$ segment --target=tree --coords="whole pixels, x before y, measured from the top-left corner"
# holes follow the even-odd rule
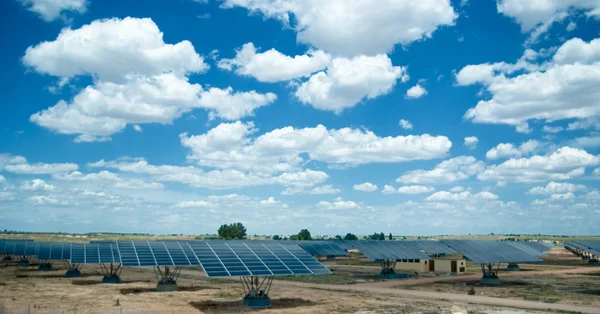
[[[389,235],[389,240],[393,240],[393,237],[391,232]]]
[[[243,225],[243,224],[239,222],[227,225],[225,224],[220,226],[218,230],[218,234],[220,238],[227,240],[238,239],[244,239],[246,236],[246,229]]]
[[[310,232],[306,229],[303,229],[298,233],[297,238],[299,240],[312,240]]]
[[[351,233],[347,233],[344,237],[344,240],[358,240],[358,237],[355,235]]]
[[[291,235],[289,238],[289,240],[298,240],[298,235]]]
[[[385,236],[384,233],[379,233],[375,232],[374,234],[368,236],[368,239],[373,240],[385,240]]]
[[[342,240],[342,237],[340,235],[336,235],[335,238],[337,240]]]
[[[275,235],[271,238],[274,240],[281,240],[281,238],[277,235]]]

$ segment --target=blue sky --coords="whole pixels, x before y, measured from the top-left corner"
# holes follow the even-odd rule
[[[76,232],[100,231],[166,233],[214,233],[220,224],[241,221],[251,234],[290,234],[307,227],[314,234],[372,233],[417,234],[514,233],[599,234],[600,211],[600,5],[597,1],[439,0],[419,1],[340,1],[208,0],[148,1],[141,7],[138,1],[67,0],[63,1],[13,0],[0,2],[2,103],[0,115],[0,229]]]

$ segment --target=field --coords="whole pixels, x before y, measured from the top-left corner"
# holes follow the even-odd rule
[[[591,265],[563,249],[554,248],[542,264],[520,265],[522,272],[500,272],[502,285],[494,287],[479,286],[480,266],[468,263],[466,274],[450,276],[443,274],[424,273],[405,280],[387,280],[379,278],[379,264],[357,256],[323,261],[332,271],[332,275],[314,276],[276,277],[270,293],[273,305],[271,309],[257,311],[268,313],[353,313],[357,314],[402,313],[484,313],[507,314],[536,313],[600,313],[600,267]],[[238,278],[207,279],[200,267],[184,268],[178,281],[179,290],[175,292],[155,292],[157,278],[151,268],[125,268],[121,274],[122,284],[101,284],[101,269],[96,265],[84,265],[81,278],[64,278],[65,266],[55,262],[55,271],[38,273],[36,266],[20,267],[0,263],[0,313],[28,314],[49,313],[226,313],[253,312],[242,307],[241,300],[245,293]],[[76,238],[84,242],[92,238],[97,240],[134,239],[177,239],[194,238],[183,236],[112,235],[100,236],[96,235]],[[63,235],[41,235],[35,240],[60,241],[77,241]],[[468,295],[473,289],[476,295]]]

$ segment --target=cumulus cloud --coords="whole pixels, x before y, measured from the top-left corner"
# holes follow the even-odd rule
[[[23,190],[32,191],[52,191],[57,189],[57,187],[53,185],[47,183],[43,180],[39,179],[34,179],[30,181],[25,181],[21,186],[22,191]]]
[[[296,168],[306,160],[300,154],[307,154],[309,159],[340,166],[350,166],[371,163],[390,163],[439,158],[447,153],[452,144],[446,136],[417,135],[380,137],[370,131],[350,128],[328,129],[322,125],[300,129],[289,127],[272,130],[255,138],[251,137],[257,130],[252,122],[244,123],[239,121],[234,123],[223,123],[204,134],[192,136],[180,134],[181,144],[191,150],[188,159],[196,162],[200,165],[219,168],[249,170],[256,170],[267,172],[289,171]]]
[[[540,143],[535,140],[529,140],[517,146],[510,143],[502,143],[491,149],[486,153],[486,158],[491,160],[496,159],[512,157],[519,157],[526,156],[536,151],[540,147]]]
[[[47,174],[60,173],[65,172],[74,171],[78,169],[78,165],[71,163],[38,163],[32,164],[22,163],[20,164],[10,164],[5,166],[3,170],[7,171],[20,174]]]
[[[277,97],[272,93],[260,94],[255,91],[245,92],[234,92],[231,87],[223,88],[212,87],[205,89],[199,84],[192,84],[187,80],[190,74],[205,72],[209,67],[188,40],[173,44],[163,42],[163,34],[151,19],[128,18],[97,20],[78,29],[64,28],[54,41],[46,41],[28,48],[22,60],[26,66],[39,73],[59,77],[61,82],[80,76],[92,76],[93,84],[84,88],[69,102],[61,100],[53,106],[32,115],[29,119],[34,123],[62,134],[77,134],[76,142],[107,141],[112,134],[122,131],[127,124],[158,123],[168,125],[185,113],[197,108],[209,110],[211,119],[218,118],[233,120],[252,115],[256,109],[273,103]]]
[[[516,127],[518,132],[531,132],[527,121],[534,120],[549,122],[566,119],[575,119],[584,120],[598,117],[600,113],[600,90],[591,87],[600,85],[600,38],[586,43],[577,37],[564,43],[555,53],[551,61],[540,64],[529,63],[541,53],[528,50],[518,63],[512,65],[503,63],[474,65],[469,65],[460,70],[456,76],[458,85],[484,84],[492,99],[479,101],[477,105],[466,112],[465,118],[477,123],[509,124]]]
[[[56,20],[60,18],[67,19],[65,15],[66,12],[85,13],[87,10],[88,0],[17,0],[30,11],[39,15],[44,21],[49,22]]]
[[[479,142],[478,138],[474,136],[464,137],[464,144],[467,148],[471,149],[475,149],[477,146],[477,145]]]
[[[374,184],[369,182],[365,182],[360,184],[355,184],[352,188],[356,191],[369,192],[373,192],[377,190],[378,189],[377,185]]]
[[[107,171],[101,171],[97,173],[92,173],[84,174],[78,171],[69,173],[53,174],[53,178],[57,180],[75,182],[90,182],[103,187],[110,187],[118,189],[160,189],[164,188],[164,184],[155,182],[148,182],[134,178],[124,178],[114,173]]]
[[[315,205],[322,210],[342,210],[357,209],[361,208],[360,204],[357,203],[353,201],[345,201],[341,198],[337,198],[334,202],[322,201],[319,202]]]
[[[486,167],[484,163],[471,156],[460,156],[446,160],[438,164],[431,170],[421,170],[423,169],[409,171],[396,179],[396,182],[408,184],[445,184],[467,179],[483,170]]]
[[[216,205],[210,202],[200,200],[202,201],[186,201],[180,202],[174,205],[173,207],[180,208],[211,208],[216,206]]]
[[[411,130],[413,128],[413,124],[409,121],[404,119],[402,119],[399,121],[399,125],[404,129],[407,130]]]
[[[454,193],[446,191],[440,191],[431,195],[426,198],[427,201],[457,201],[480,200],[495,200],[499,198],[499,196],[490,192],[484,191],[474,194],[468,191],[461,192],[457,193]]]
[[[566,182],[560,183],[562,182],[556,182],[552,181],[545,186],[537,186],[529,190],[527,194],[547,194],[545,195],[554,194],[558,194],[571,193],[577,191],[586,189],[585,185],[577,185],[570,183]]]
[[[393,186],[387,185],[385,185],[383,190],[382,191],[383,194],[418,194],[429,193],[435,190],[435,188],[431,186],[415,185],[402,186],[397,189],[396,190]]]
[[[316,72],[325,69],[331,61],[330,55],[320,50],[314,51],[309,51],[305,54],[292,57],[285,55],[274,49],[259,53],[253,43],[247,43],[242,46],[242,48],[236,51],[236,56],[231,59],[221,59],[218,63],[218,67],[226,70],[233,71],[240,75],[253,77],[262,82],[271,82],[286,81],[298,78],[307,77]]]
[[[284,189],[281,193],[283,195],[303,195],[301,194],[310,195],[336,194],[342,191],[338,188],[336,188],[331,185],[321,185],[313,188],[299,187],[288,187]]]
[[[526,33],[530,33],[530,37],[526,43],[536,43],[540,36],[547,32],[554,23],[560,22],[579,11],[583,11],[588,16],[597,18],[600,17],[600,2],[593,0],[586,0],[582,1],[574,0],[546,0],[542,1],[530,0],[497,0],[497,9],[498,12],[514,19],[521,27],[522,32]],[[575,25],[571,26],[572,21],[567,28],[568,31],[574,29]]]
[[[393,66],[390,58],[385,53],[373,56],[358,56],[350,59],[341,57],[333,59],[326,71],[322,71],[312,75],[307,81],[301,84],[295,92],[295,96],[304,104],[309,104],[315,108],[321,110],[332,111],[339,114],[345,109],[353,107],[362,101],[368,99],[372,99],[389,93],[395,85],[397,80],[407,78],[406,67]]]
[[[333,53],[348,56],[354,56],[362,54],[371,55],[390,52],[396,44],[407,45],[415,41],[431,37],[434,31],[440,27],[453,25],[457,16],[449,0],[426,0],[417,2],[385,0],[381,1],[375,6],[368,2],[356,1],[350,2],[342,0],[327,1],[311,0],[304,1],[276,0],[259,1],[243,0],[225,0],[221,6],[223,8],[244,7],[252,13],[260,13],[265,17],[279,20],[286,26],[297,32],[297,41]]]
[[[507,181],[514,182],[536,182],[554,180],[567,180],[584,175],[586,167],[594,166],[599,163],[600,158],[589,153],[584,150],[565,146],[545,155],[537,155],[527,158],[510,159],[500,164],[488,166],[485,170],[477,175],[479,180]]]
[[[426,89],[424,89],[421,85],[417,84],[412,87],[408,89],[406,93],[406,97],[409,98],[414,99],[419,98],[427,93]]]

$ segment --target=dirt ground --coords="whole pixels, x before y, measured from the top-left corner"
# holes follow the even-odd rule
[[[272,309],[257,311],[268,313],[353,313],[357,314],[428,313],[450,313],[454,314],[481,313],[506,314],[539,313],[570,313],[575,312],[600,313],[600,279],[600,267],[590,268],[578,259],[562,251],[550,253],[548,264],[536,265],[521,265],[526,270],[522,274],[506,273],[503,286],[497,287],[479,287],[477,283],[478,273],[450,277],[425,275],[420,279],[394,280],[381,280],[376,278],[379,271],[375,263],[345,261],[336,267],[336,262],[326,262],[333,267],[334,275],[279,278],[274,281],[270,294],[273,305]],[[81,278],[64,278],[64,268],[50,272],[37,272],[37,268],[0,265],[0,313],[29,313],[33,314],[48,313],[212,313],[231,313],[250,312],[240,305],[244,292],[239,281],[224,279],[209,279],[199,270],[185,269],[178,280],[179,292],[155,292],[156,279],[151,269],[125,268],[121,275],[123,284],[100,284],[102,278],[99,266],[84,265]],[[470,296],[466,293],[472,286],[476,292],[476,296]]]

